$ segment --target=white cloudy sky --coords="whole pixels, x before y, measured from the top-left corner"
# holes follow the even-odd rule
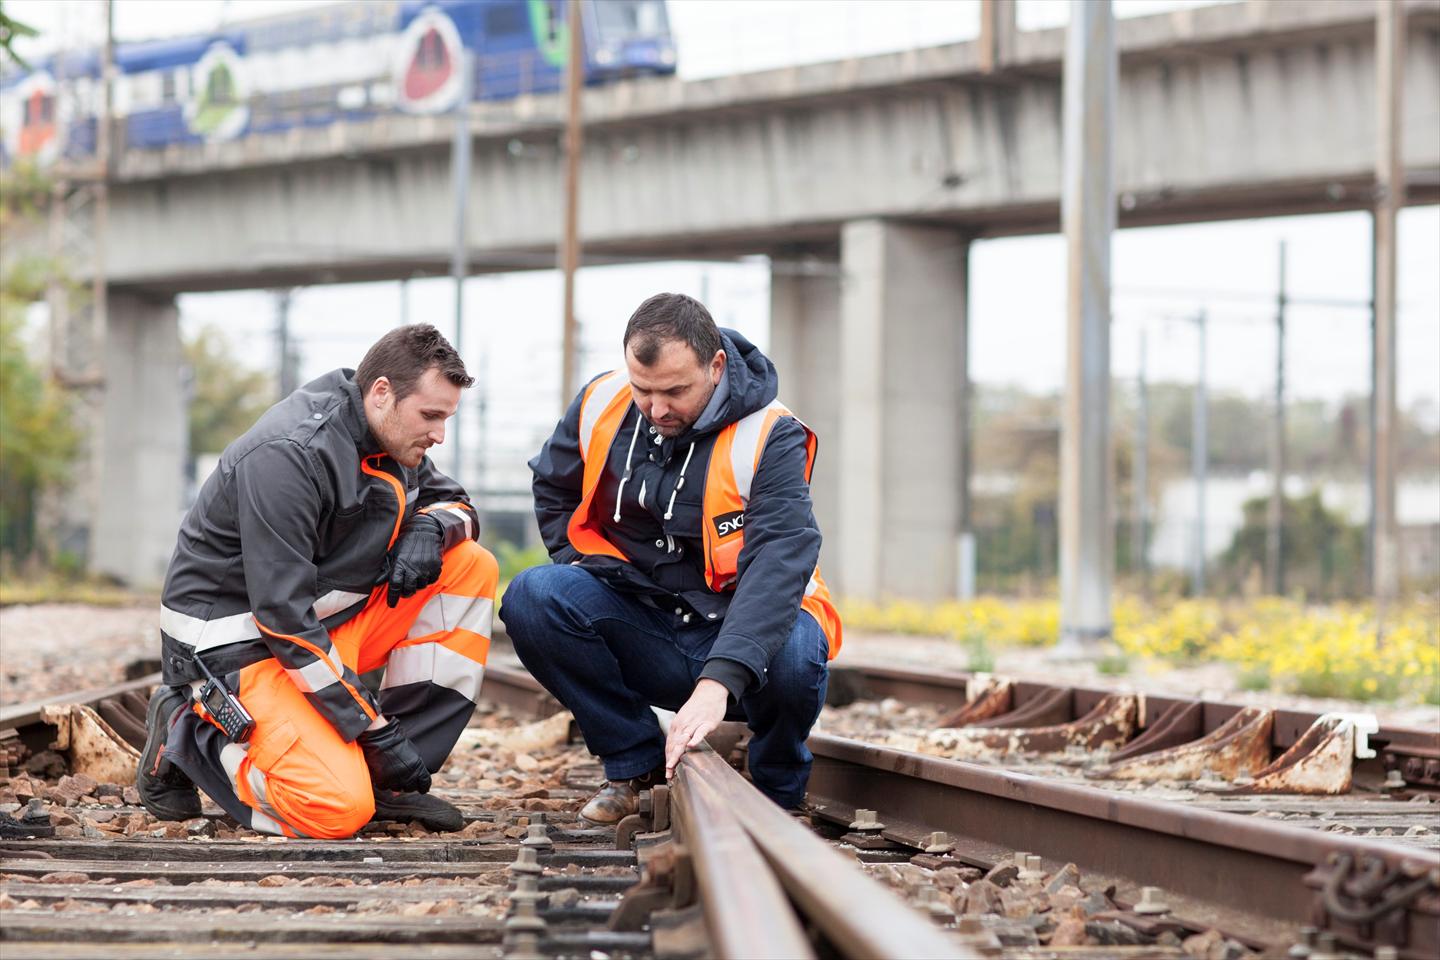
[[[1120,231],[1114,241],[1113,373],[1122,379],[1136,375],[1140,329],[1147,330],[1150,378],[1189,382],[1194,377],[1194,327],[1184,319],[1204,307],[1212,319],[1209,373],[1213,386],[1262,398],[1268,394],[1274,367],[1273,306],[1278,242],[1288,243],[1291,296],[1349,301],[1353,306],[1291,308],[1287,370],[1292,396],[1334,398],[1368,389],[1369,359],[1370,232],[1368,215],[1352,213]],[[681,76],[692,78],[960,40],[977,34],[979,3],[964,0],[669,0]],[[558,406],[560,280],[551,270],[473,279],[467,283],[464,352],[487,384],[486,447],[502,475],[488,478],[502,488],[523,481],[523,455],[548,433]],[[1063,380],[1064,248],[1056,235],[979,242],[972,253],[972,375],[979,381],[1055,391]],[[718,320],[741,329],[762,345],[768,340],[769,267],[759,259],[735,264],[650,264],[585,269],[578,280],[578,306],[588,356],[582,369],[599,371],[619,359],[618,334],[633,305],[660,288],[705,295]],[[368,342],[403,316],[453,329],[453,294],[448,280],[411,281],[403,310],[400,284],[308,288],[297,294],[291,317],[303,350],[302,376],[356,363]],[[1440,207],[1406,210],[1401,221],[1399,395],[1404,406],[1428,400],[1433,421],[1440,416]],[[311,5],[302,0],[116,0],[116,31],[121,40],[210,30],[219,23]],[[182,317],[187,330],[213,322],[232,332],[241,358],[254,365],[272,365],[273,300],[263,292],[183,296]],[[7,13],[44,29],[46,36],[25,50],[38,54],[57,39],[95,38],[102,28],[96,0],[6,0]],[[1059,0],[1019,0],[1018,16],[1022,30],[1061,25],[1068,6]],[[1117,0],[1121,17],[1196,5],[1196,0]],[[471,391],[468,402],[479,407],[482,391]],[[467,435],[480,420],[467,412]]]

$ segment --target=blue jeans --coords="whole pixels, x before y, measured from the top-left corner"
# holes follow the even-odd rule
[[[519,658],[544,687],[572,712],[591,752],[601,757],[608,780],[638,777],[664,764],[664,737],[650,705],[677,711],[691,695],[721,625],[655,609],[635,597],[615,591],[579,565],[550,565],[526,569],[511,582],[499,612]],[[781,806],[792,807],[803,801],[813,756],[804,743],[823,705],[827,682],[828,642],[815,619],[801,610],[786,642],[769,663],[762,685],[747,691],[726,718],[746,721],[753,732],[748,755],[749,772],[756,786]]]

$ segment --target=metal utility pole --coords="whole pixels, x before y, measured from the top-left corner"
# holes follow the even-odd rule
[[[958,415],[960,434],[957,450],[958,458],[958,484],[957,597],[963,601],[974,599],[976,591],[976,546],[972,523],[972,502],[971,481],[973,458],[973,392],[968,360],[969,352],[969,332],[971,257],[972,243],[966,237],[963,258],[963,294],[960,305],[961,335],[959,339],[959,354],[956,358]]]
[[[1276,311],[1276,364],[1274,405],[1270,455],[1272,484],[1267,513],[1266,567],[1269,576],[1271,593],[1282,596],[1284,592],[1283,540],[1284,477],[1286,468],[1285,446],[1285,342],[1287,296],[1286,279],[1286,243],[1282,240],[1279,245],[1279,279]]]
[[[1138,572],[1142,597],[1149,597],[1149,567],[1147,549],[1149,513],[1148,508],[1149,403],[1148,398],[1146,332],[1142,327],[1139,340],[1139,369],[1137,387],[1137,407],[1134,444],[1133,491],[1132,566]]]
[[[1060,209],[1066,243],[1067,279],[1066,310],[1066,399],[1060,439],[1060,653],[1086,653],[1110,634],[1110,592],[1115,574],[1115,534],[1110,521],[1110,236],[1115,230],[1115,98],[1116,78],[1115,21],[1108,1],[1075,0],[1071,3],[1064,72],[1064,163],[1061,184]]]
[[[290,314],[294,292],[293,288],[274,289],[276,314],[277,362],[277,382],[279,399],[285,399],[298,388],[298,358],[290,332]]]
[[[1403,82],[1406,23],[1404,5],[1380,0],[1376,3],[1377,123],[1376,191],[1373,218],[1373,283],[1374,309],[1373,346],[1374,380],[1372,387],[1374,451],[1371,464],[1373,515],[1372,556],[1373,588],[1379,604],[1395,598],[1399,592],[1400,579],[1396,499],[1396,445],[1398,429],[1396,402],[1396,315],[1397,225],[1406,190],[1402,153]]]
[[[560,410],[567,408],[577,387],[576,364],[577,326],[574,308],[575,273],[579,266],[580,248],[578,229],[580,163],[583,146],[583,132],[581,110],[581,96],[584,68],[583,37],[580,0],[570,0],[568,13],[569,47],[566,70],[567,112],[565,135],[565,197],[564,220],[559,263],[563,274],[562,361]]]
[[[1111,518],[1110,379],[1110,245],[1116,217],[1113,168],[1115,99],[1118,72],[1113,14],[1109,0],[1077,0],[1071,3],[1063,82],[1062,224],[1067,246],[1067,329],[1066,390],[1061,441],[1060,544],[1061,635],[1058,649],[1062,655],[1089,654],[1112,630],[1111,600],[1114,562]]]
[[[62,45],[55,58],[54,113],[56,159],[48,215],[48,254],[54,266],[47,281],[47,299],[50,309],[50,374],[61,387],[77,392],[76,415],[86,442],[72,472],[71,504],[80,503],[79,510],[67,510],[56,522],[55,538],[89,559],[90,532],[96,525],[103,500],[106,362],[108,330],[106,254],[108,227],[108,185],[112,156],[112,89],[114,73],[113,2],[106,0],[101,8],[105,24],[97,82],[95,155],[92,163],[70,159],[68,138],[71,126],[84,109],[76,92],[78,78],[67,77],[66,68],[75,62],[64,46],[64,12],[61,16]],[[88,303],[76,301],[69,280],[88,271],[90,286]]]
[[[469,120],[475,62],[462,47],[458,61],[461,77],[460,91],[455,109],[455,121],[451,163],[454,216],[454,239],[451,264],[455,306],[453,347],[463,360],[463,323],[464,285],[468,272],[468,249],[467,216],[472,146]],[[465,465],[463,454],[462,401],[451,421],[449,430],[453,447],[453,476],[462,486],[466,486]]]
[[[1195,488],[1195,515],[1193,536],[1192,573],[1192,596],[1199,597],[1205,593],[1205,580],[1206,480],[1208,469],[1208,400],[1206,379],[1207,363],[1207,314],[1202,310],[1195,318],[1198,339],[1197,352],[1197,373],[1192,406],[1192,475]]]

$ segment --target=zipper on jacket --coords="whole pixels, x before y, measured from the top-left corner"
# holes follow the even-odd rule
[[[394,545],[399,535],[405,511],[406,503],[404,488],[400,481],[386,471],[379,469],[379,461],[388,455],[384,453],[361,459],[361,468],[363,473],[380,478],[389,484],[396,497],[397,503],[397,515],[393,530],[387,545],[387,551]],[[368,464],[371,459],[375,461],[376,467],[372,469]]]

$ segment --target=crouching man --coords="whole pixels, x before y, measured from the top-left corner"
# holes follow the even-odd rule
[[[644,302],[629,320],[624,337],[626,368],[596,377],[582,390],[531,465],[539,527],[554,564],[525,570],[509,586],[500,612],[518,655],[543,685],[573,713],[590,750],[602,758],[608,783],[581,811],[588,820],[610,824],[637,810],[639,791],[671,773],[682,756],[725,718],[747,721],[754,734],[747,758],[752,779],[773,801],[790,808],[803,801],[812,758],[804,743],[825,699],[828,663],[841,646],[841,623],[816,565],[822,539],[812,514],[809,481],[816,450],[816,436],[778,401],[774,364],[736,332],[718,329],[704,306],[686,295],[660,294]],[[679,711],[665,739],[650,705]]]
[[[436,470],[425,451],[444,440],[445,424],[472,380],[455,350],[431,325],[394,328],[371,347],[356,370],[333,370],[282,400],[226,449],[183,522],[162,595],[161,630],[164,681],[151,700],[137,784],[144,807],[162,820],[186,819],[200,814],[199,786],[241,824],[258,831],[295,837],[344,838],[374,819],[415,821],[437,830],[458,830],[463,818],[451,804],[425,794],[474,710],[487,656],[498,571],[494,557],[477,543],[478,519],[461,486]],[[386,666],[378,699],[362,684],[358,674]]]

